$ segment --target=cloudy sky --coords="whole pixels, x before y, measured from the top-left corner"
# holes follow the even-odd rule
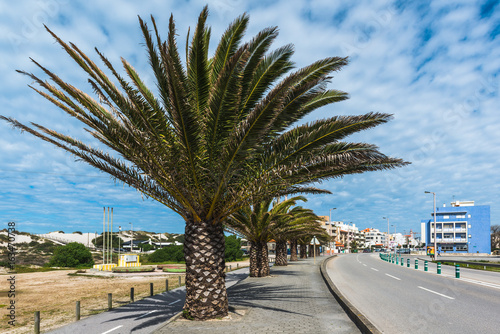
[[[397,232],[420,231],[420,219],[429,217],[432,210],[432,195],[424,194],[426,190],[436,192],[438,206],[457,200],[474,200],[476,204],[491,205],[491,224],[500,224],[500,172],[500,114],[499,108],[500,60],[500,8],[497,1],[372,1],[292,0],[268,1],[208,0],[213,46],[231,21],[243,12],[249,12],[251,21],[247,34],[247,40],[265,27],[278,26],[281,34],[273,47],[294,43],[296,52],[293,59],[299,68],[327,56],[349,56],[350,64],[332,80],[330,87],[348,91],[351,99],[321,109],[307,117],[307,121],[337,115],[352,115],[375,111],[394,114],[394,121],[349,138],[376,144],[383,153],[413,162],[410,166],[395,171],[370,173],[322,183],[321,187],[331,190],[332,195],[310,196],[306,205],[320,215],[328,215],[333,207],[332,219],[355,223],[358,227],[372,227],[387,230],[386,216]],[[84,75],[42,27],[44,23],[64,40],[73,42],[97,61],[93,48],[97,47],[116,65],[123,56],[153,85],[136,16],[148,18],[152,13],[165,33],[170,13],[177,21],[180,45],[184,44],[188,27],[193,27],[205,1],[96,1],[44,0],[27,2],[1,0],[0,8],[0,114],[13,117],[22,122],[36,122],[83,139],[88,138],[80,125],[27,87],[30,79],[15,72],[18,68],[41,75],[28,58],[33,58],[73,84],[90,92]],[[69,154],[0,122],[0,225],[14,220],[22,231],[41,233],[58,230],[92,232],[102,230],[103,207],[114,207],[114,225],[150,231],[184,233],[184,223],[179,216],[123,184],[116,184],[107,176],[80,162]]]

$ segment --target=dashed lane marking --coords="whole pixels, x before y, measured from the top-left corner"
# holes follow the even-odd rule
[[[449,299],[455,299],[455,298],[445,295],[429,289],[419,286],[417,287],[419,288],[429,292],[436,294]]]
[[[399,278],[386,273],[385,275],[386,275],[392,278],[398,280],[402,280]]]
[[[113,331],[122,327],[123,327],[123,325],[119,325],[121,326],[118,326],[107,331],[102,333],[103,334],[107,334]]]

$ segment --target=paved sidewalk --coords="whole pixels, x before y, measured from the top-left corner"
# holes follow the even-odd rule
[[[271,277],[261,278],[247,278],[228,289],[229,305],[238,311],[247,311],[243,316],[235,316],[233,320],[220,320],[203,322],[179,320],[170,322],[154,332],[158,334],[175,333],[202,333],[206,334],[235,333],[239,334],[270,333],[361,333],[331,294],[321,276],[319,266],[323,258],[319,258],[313,265],[313,259],[300,260],[299,262],[292,262],[286,267],[271,267]]]

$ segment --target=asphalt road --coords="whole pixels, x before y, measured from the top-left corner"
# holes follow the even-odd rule
[[[48,333],[55,334],[123,334],[127,333],[142,334],[152,333],[157,328],[163,324],[176,314],[182,311],[185,299],[185,287],[181,287],[168,292],[149,297],[106,312],[88,317],[60,328]],[[244,278],[248,277],[249,272],[248,268],[243,268],[226,274],[226,287],[228,288]]]
[[[383,333],[499,333],[500,321],[500,273],[487,273],[462,269],[460,279],[455,278],[454,268],[443,266],[441,275],[437,275],[435,265],[429,263],[429,272],[423,272],[423,261],[419,261],[419,270],[414,269],[414,257],[411,258],[411,265],[408,269],[405,258],[404,266],[389,263],[381,260],[378,254],[348,254],[339,256],[328,263],[327,270],[328,274],[341,293]]]

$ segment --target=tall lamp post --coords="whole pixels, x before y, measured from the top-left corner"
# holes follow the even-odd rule
[[[388,217],[384,217],[382,218],[387,220],[388,228],[387,239],[386,237],[387,241],[387,248],[389,248],[389,233],[390,235],[389,226],[389,219]]]
[[[426,192],[424,193],[432,193],[433,195],[433,207],[434,225],[434,259],[436,258],[437,250],[437,235],[436,216],[436,196],[435,192],[424,191]]]
[[[332,209],[333,210],[337,209],[335,208],[330,208],[329,211],[329,217],[330,229],[332,230],[333,228],[331,216]],[[330,250],[332,249],[332,245],[331,240],[330,243]],[[333,246],[333,249],[335,249],[335,246]],[[334,243],[332,244],[334,245],[336,244]]]
[[[121,230],[121,226],[119,226],[118,239],[119,244],[118,251],[118,260],[117,262],[119,266],[120,256],[120,238]]]
[[[131,242],[131,252],[133,252],[133,223],[129,222],[129,223],[131,226],[131,239],[132,237]]]

